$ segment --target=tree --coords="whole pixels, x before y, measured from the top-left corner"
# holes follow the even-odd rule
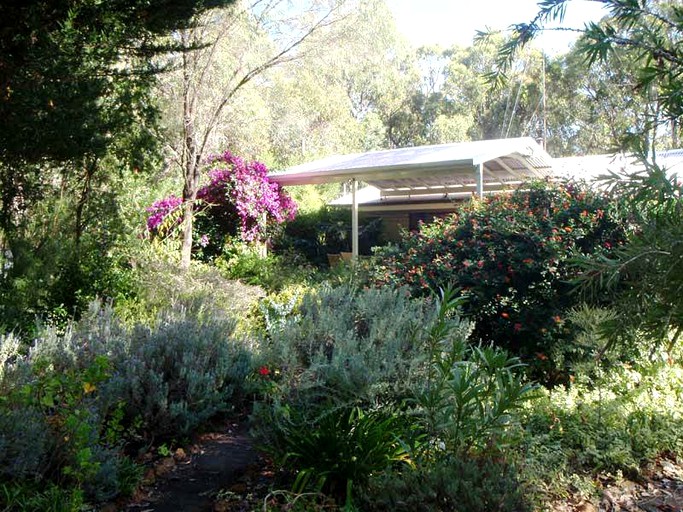
[[[306,42],[316,32],[328,29],[343,15],[347,3],[342,0],[315,0],[295,6],[283,0],[271,2],[256,0],[251,4],[239,1],[233,8],[220,10],[205,16],[196,17],[188,27],[178,32],[179,43],[186,48],[202,48],[193,52],[183,52],[178,59],[176,80],[167,84],[166,92],[178,101],[177,115],[181,118],[179,136],[169,144],[174,156],[174,162],[182,172],[184,210],[183,227],[184,233],[181,254],[182,265],[188,268],[191,258],[194,206],[202,175],[202,165],[212,150],[216,151],[219,129],[230,130],[224,119],[226,112],[246,85],[259,78],[270,69],[299,57],[308,50]]]
[[[437,48],[422,48],[418,50],[415,65],[423,77],[421,81],[416,81],[402,103],[386,117],[388,146],[397,147],[410,145],[433,144],[474,139],[475,140],[521,136],[544,137],[542,109],[544,57],[537,51],[526,51],[518,56],[506,87],[494,92],[487,89],[484,77],[495,64],[497,44],[495,40],[482,42],[466,49],[457,46],[444,50]]]
[[[678,2],[665,0],[604,0],[604,4],[609,13],[602,21],[589,23],[581,30],[582,34],[577,44],[577,51],[584,56],[588,68],[609,62],[613,58],[628,62],[627,68],[632,66],[633,91],[641,94],[648,102],[646,109],[647,120],[643,130],[651,131],[663,128],[669,128],[672,141],[676,146],[681,132],[680,118],[683,113],[683,52],[682,36],[683,9]],[[532,22],[512,25],[512,37],[499,48],[497,67],[487,77],[495,86],[504,83],[516,56],[550,21],[561,21],[571,0],[545,0],[539,4],[540,10]],[[637,142],[638,149],[653,152],[652,137],[646,137],[642,130],[637,133],[629,133],[624,142]]]
[[[583,290],[610,290],[619,317],[610,330],[616,339],[633,340],[633,333],[644,332],[658,345],[667,339],[672,346],[683,331],[683,314],[681,296],[683,286],[683,190],[677,179],[657,164],[652,138],[635,126],[622,139],[624,149],[632,151],[643,163],[644,171],[614,178],[613,183],[616,192],[629,199],[636,228],[631,234],[627,244],[611,258],[583,259],[585,272],[581,282]],[[644,130],[668,128],[673,142],[677,142],[683,110],[683,7],[680,3],[661,0],[604,0],[610,14],[599,23],[588,23],[578,44],[588,67],[607,62],[612,56],[619,56],[627,61],[633,70],[632,77],[635,89],[642,92],[646,101]],[[561,19],[569,0],[546,0],[532,23],[514,25],[514,38],[501,49],[497,77],[502,76],[515,52],[533,38],[548,20]],[[616,287],[621,283],[626,283],[626,287]]]
[[[81,277],[72,271],[83,266],[81,243],[90,230],[99,249],[92,256],[106,257],[113,234],[108,231],[115,222],[117,174],[145,168],[154,152],[157,114],[149,91],[159,69],[158,58],[176,45],[160,42],[160,36],[185,25],[189,18],[212,6],[228,4],[231,0],[205,2],[200,0],[133,0],[125,2],[93,2],[85,0],[65,0],[57,2],[39,1],[4,5],[0,31],[0,203],[0,242],[3,270],[0,293],[11,307],[22,303],[21,294],[37,291],[53,297],[66,308],[78,300],[74,297]],[[65,293],[53,294],[52,285],[61,278],[66,285]],[[49,309],[53,299],[40,298],[41,310]],[[98,287],[94,278],[88,284]]]
[[[279,67],[271,76],[272,84],[269,101],[272,115],[271,144],[275,166],[282,167],[333,154],[367,151],[386,147],[386,127],[383,120],[407,96],[410,85],[420,78],[411,61],[412,51],[398,33],[390,11],[383,0],[364,1],[335,26],[334,45],[325,40],[327,33],[317,33],[309,42],[316,48],[298,60]]]
[[[268,179],[266,166],[258,161],[246,161],[228,151],[211,159],[210,182],[198,190],[197,195],[198,200],[193,204],[195,210],[203,214],[197,222],[201,230],[193,248],[201,251],[204,258],[210,260],[221,254],[227,239],[238,239],[244,242],[265,242],[269,225],[294,219],[298,207],[278,185]],[[147,229],[152,237],[167,236],[182,219],[177,213],[184,203],[181,198],[172,195],[156,202],[148,208]]]

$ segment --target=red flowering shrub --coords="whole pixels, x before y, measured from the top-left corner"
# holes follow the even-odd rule
[[[570,327],[564,320],[564,312],[579,300],[572,292],[571,280],[578,271],[572,264],[572,257],[578,252],[585,254],[604,252],[623,242],[624,232],[614,215],[612,206],[607,198],[574,185],[558,186],[534,183],[529,190],[487,198],[483,201],[465,204],[457,214],[423,225],[419,231],[405,234],[399,246],[386,250],[380,257],[379,273],[376,278],[378,284],[407,285],[415,295],[424,295],[450,284],[461,288],[468,299],[463,312],[475,320],[475,339],[505,347],[526,360],[548,370],[553,370],[552,354],[556,344],[570,338]]]

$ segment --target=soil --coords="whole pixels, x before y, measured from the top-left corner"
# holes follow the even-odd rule
[[[232,486],[247,474],[261,466],[262,462],[249,437],[245,421],[225,420],[214,432],[200,435],[190,447],[177,449],[172,455],[157,460],[150,464],[143,478],[143,484],[134,497],[133,501],[118,510],[146,512],[205,512],[214,511],[215,503],[221,493]]]
[[[214,432],[200,435],[190,447],[176,450],[173,455],[150,462],[141,487],[131,502],[102,508],[102,512],[126,511],[133,512],[240,512],[261,510],[266,501],[272,506],[271,510],[278,508],[277,493],[270,493],[275,481],[275,473],[270,461],[258,453],[249,436],[246,421],[232,419],[221,422]],[[588,501],[571,494],[565,499],[549,504],[548,510],[559,512],[683,512],[683,462],[672,457],[661,457],[644,467],[637,482],[626,479],[617,480],[605,478],[600,481],[602,491],[600,499]]]
[[[654,461],[643,468],[637,482],[627,479],[615,480],[605,479],[601,484],[602,489],[601,498],[596,502],[588,502],[570,498],[562,502],[556,502],[551,505],[551,510],[560,512],[683,512],[683,465],[673,457],[662,457]]]

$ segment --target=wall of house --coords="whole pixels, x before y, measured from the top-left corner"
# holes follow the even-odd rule
[[[439,210],[437,211],[389,211],[381,212],[363,213],[359,216],[361,223],[379,218],[382,220],[381,238],[383,243],[390,242],[396,242],[400,240],[402,230],[417,230],[421,221],[427,223],[436,218],[440,218],[453,213],[453,210]]]

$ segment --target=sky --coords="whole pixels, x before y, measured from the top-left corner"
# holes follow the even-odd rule
[[[538,11],[537,0],[386,0],[393,13],[398,29],[416,46],[439,44],[445,47],[457,44],[464,46],[470,46],[476,31],[488,28],[504,30],[513,23],[530,22]],[[563,27],[582,28],[587,21],[597,21],[605,12],[599,2],[584,0],[574,0],[568,3]],[[545,33],[534,43],[550,54],[565,53],[577,36],[569,32],[563,31]]]

